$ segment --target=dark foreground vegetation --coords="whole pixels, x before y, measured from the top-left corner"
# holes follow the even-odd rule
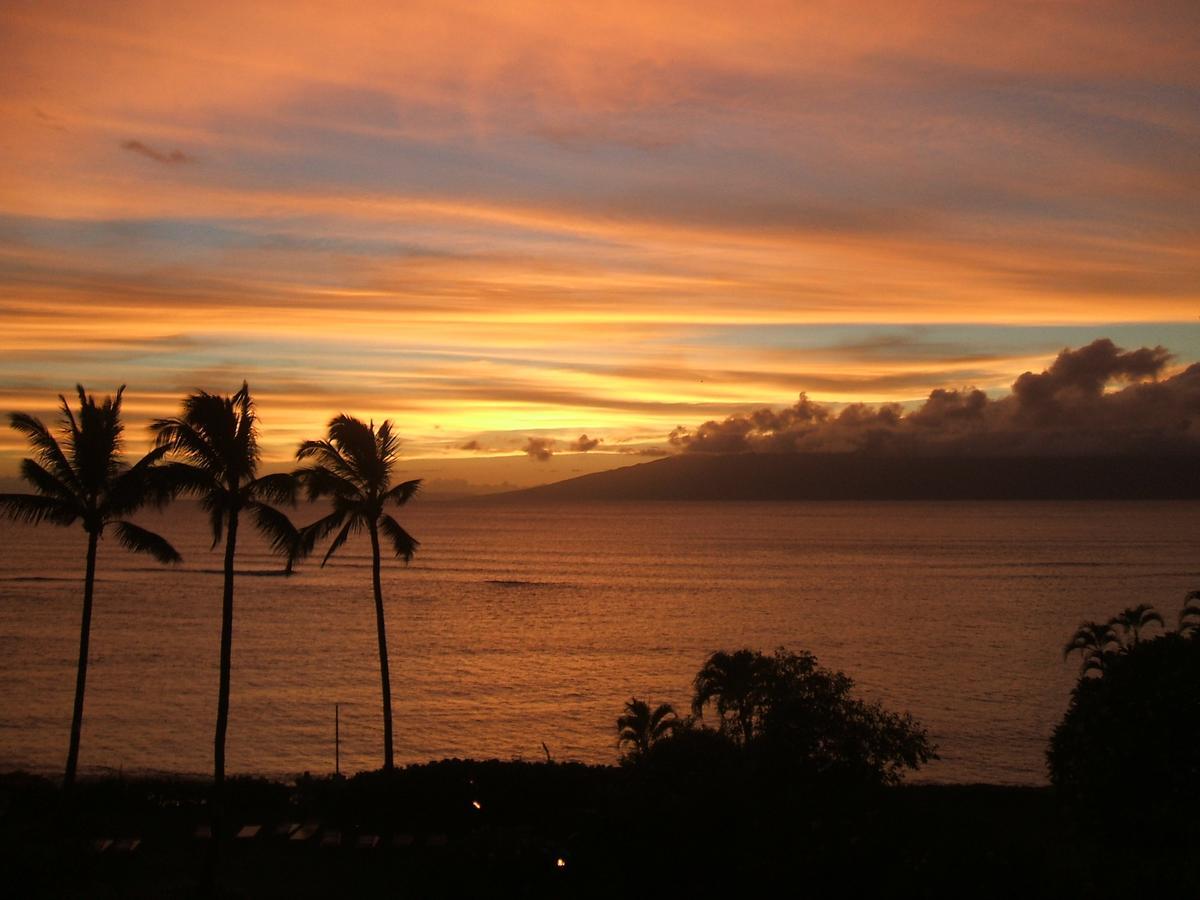
[[[829,791],[764,783],[748,770],[705,763],[669,776],[636,766],[602,767],[577,764],[450,760],[344,779],[304,777],[291,784],[236,778],[227,781],[227,843],[217,895],[234,897],[461,896],[565,897],[742,896],[769,891],[784,896],[1076,897],[1195,896],[1200,889],[1194,834],[1180,833],[1164,844],[1133,830],[1105,834],[1074,818],[1049,788],[913,785]],[[196,895],[206,857],[209,785],[201,782],[112,779],[80,782],[70,804],[50,781],[14,775],[0,780],[0,863],[15,897],[160,897]],[[251,836],[236,837],[246,825],[262,827]]]
[[[760,895],[835,897],[1200,897],[1200,852],[1196,840],[1200,595],[1190,595],[1176,631],[1145,640],[1140,633],[1162,619],[1148,607],[1132,608],[1105,625],[1086,623],[1067,648],[1084,659],[1080,683],[1048,754],[1053,787],[905,785],[899,776],[935,755],[925,733],[911,718],[854,697],[852,681],[803,652],[716,651],[696,674],[690,716],[680,716],[670,704],[631,699],[616,724],[620,766],[547,762],[447,760],[347,777],[305,775],[287,784],[248,777],[225,781],[223,817],[211,816],[212,782],[113,778],[79,781],[69,793],[44,778],[15,774],[0,778],[0,867],[21,896],[430,897],[714,897]],[[214,843],[225,846],[212,884]]]

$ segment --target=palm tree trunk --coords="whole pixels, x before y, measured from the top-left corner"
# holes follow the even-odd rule
[[[77,678],[69,747],[64,780],[64,791],[71,791],[75,781],[82,724],[85,688],[89,653],[90,629],[93,602],[96,559],[99,533],[95,531],[89,531],[84,597],[80,629],[79,658],[77,668]]]
[[[228,720],[230,692],[234,581],[234,565],[239,512],[232,508],[229,513],[225,552],[218,706],[214,742],[214,785],[211,809],[211,826],[210,847],[203,882],[205,893],[214,890],[221,852],[224,817],[225,746]]]
[[[382,598],[380,548],[376,521],[371,521],[369,527],[372,549],[372,568],[382,688],[384,731],[384,771],[389,772],[394,769],[393,740],[393,729],[388,656],[383,602]]]
[[[225,770],[225,748],[230,696],[232,629],[233,625],[234,567],[238,522],[237,510],[231,510],[229,515],[224,567],[224,590],[223,595],[218,706],[214,744],[214,783],[219,795],[224,782]]]

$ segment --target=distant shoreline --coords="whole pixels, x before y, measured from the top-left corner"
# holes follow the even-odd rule
[[[924,500],[1200,500],[1200,461],[1187,456],[1145,457],[1112,456],[1066,457],[964,457],[873,456],[861,454],[743,454],[711,455],[690,453],[492,496],[492,500],[516,502],[535,500],[741,500],[919,501]]]

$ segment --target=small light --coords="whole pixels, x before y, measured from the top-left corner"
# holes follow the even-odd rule
[[[477,801],[472,801],[472,806],[478,810],[482,809],[481,803],[480,802],[476,800]]]
[[[560,857],[556,859],[556,867],[561,868],[565,868],[566,862],[564,858]]]

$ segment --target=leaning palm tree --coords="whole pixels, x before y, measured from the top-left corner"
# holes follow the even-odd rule
[[[1090,621],[1081,624],[1063,650],[1064,661],[1073,652],[1079,652],[1082,660],[1081,675],[1085,675],[1092,670],[1103,675],[1107,656],[1110,652],[1109,648],[1114,645],[1119,645],[1119,639],[1111,623],[1101,623]]]
[[[618,749],[628,745],[630,749],[626,756],[627,759],[636,760],[644,757],[655,743],[673,733],[682,723],[672,705],[668,703],[662,703],[652,710],[647,702],[635,697],[625,703],[624,712],[617,720],[616,725],[618,732]]]
[[[309,526],[309,532],[315,540],[337,531],[322,560],[323,567],[349,537],[365,528],[371,540],[373,584],[381,681],[384,730],[384,771],[392,771],[394,764],[391,695],[386,633],[381,581],[380,532],[387,538],[396,558],[410,562],[419,544],[385,509],[389,506],[401,506],[414,496],[420,485],[419,479],[392,484],[392,470],[397,460],[399,444],[391,421],[384,421],[379,428],[343,413],[330,420],[326,440],[303,442],[297,452],[297,460],[312,460],[312,465],[295,473],[305,483],[308,499],[332,498],[333,512]]]
[[[1186,595],[1183,606],[1179,615],[1179,631],[1186,636],[1192,636],[1200,633],[1200,590],[1190,592]]]
[[[721,651],[714,652],[706,661],[695,677],[692,711],[699,718],[708,704],[713,701],[721,721],[721,729],[727,731],[736,727],[736,734],[744,745],[750,742],[754,733],[756,717],[762,705],[764,682],[771,660],[759,653],[745,648],[732,653]]]
[[[1124,648],[1131,648],[1137,646],[1140,640],[1140,632],[1152,623],[1156,623],[1161,627],[1165,627],[1163,618],[1151,605],[1142,603],[1136,606],[1127,608],[1108,621],[1109,626],[1120,630],[1121,643]]]
[[[132,551],[149,554],[162,564],[180,562],[180,555],[164,538],[124,519],[148,503],[159,505],[170,497],[159,478],[157,464],[163,453],[157,448],[129,467],[121,458],[123,425],[119,419],[124,385],[100,404],[78,384],[79,414],[73,413],[65,397],[61,396],[60,440],[39,419],[24,413],[10,414],[10,426],[25,435],[38,458],[22,460],[21,475],[37,490],[36,494],[0,494],[0,511],[13,520],[35,525],[45,522],[66,527],[79,521],[88,536],[88,543],[75,696],[64,784],[66,791],[73,786],[76,774],[83,713],[98,544],[110,525],[120,545]]]
[[[257,475],[260,458],[258,443],[257,416],[246,382],[241,389],[230,398],[198,391],[184,399],[180,416],[157,420],[151,424],[159,449],[173,455],[165,471],[176,491],[199,497],[203,509],[208,513],[214,549],[225,536],[224,574],[218,703],[214,743],[214,787],[217,803],[213,810],[218,819],[225,772],[225,746],[229,711],[235,562],[240,515],[244,510],[254,515],[256,523],[273,539],[270,523],[283,515],[266,501],[294,503],[297,485],[290,474]]]

